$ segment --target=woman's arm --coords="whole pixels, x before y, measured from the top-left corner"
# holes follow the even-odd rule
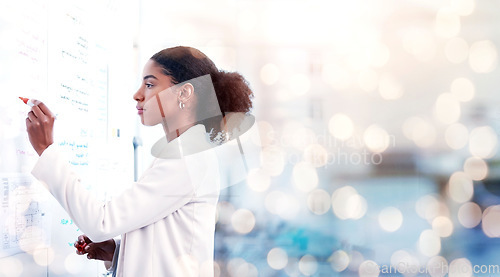
[[[146,170],[138,182],[118,196],[105,203],[98,200],[80,184],[80,179],[71,168],[69,163],[60,155],[55,146],[51,145],[44,150],[34,168],[32,173],[51,193],[68,213],[82,231],[93,241],[100,242],[153,223],[167,216],[186,204],[194,197],[194,188],[184,159],[168,160],[156,160],[150,169]]]
[[[81,185],[80,179],[71,168],[67,160],[60,155],[53,143],[53,127],[55,118],[51,111],[40,101],[35,100],[35,105],[29,113],[26,122],[30,142],[40,156],[32,172],[35,177],[42,182],[67,212],[81,230],[93,241],[100,242],[142,227],[146,226],[163,218],[185,205],[195,196],[195,186],[199,185],[210,171],[206,165],[211,165],[213,161],[204,161],[198,158],[190,159],[190,170],[185,158],[181,159],[157,159],[149,169],[144,172],[140,180],[120,195],[105,203],[97,200],[92,194]]]

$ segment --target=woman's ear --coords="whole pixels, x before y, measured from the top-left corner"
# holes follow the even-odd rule
[[[180,87],[179,94],[178,98],[180,102],[185,103],[189,101],[193,96],[194,94],[194,88],[192,84],[191,83],[187,83],[185,84],[184,84]]]

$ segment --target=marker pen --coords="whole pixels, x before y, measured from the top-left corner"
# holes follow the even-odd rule
[[[19,97],[19,99],[20,99],[26,104],[31,107],[35,106],[34,105],[34,104],[30,99],[22,97]]]
[[[79,242],[76,247],[77,247],[78,251],[83,252],[84,252],[84,250],[87,245],[86,241],[85,243],[84,241],[83,244]]]
[[[18,98],[20,99],[27,105],[31,107],[35,106],[35,105],[32,101],[32,100],[27,98],[21,97]],[[58,116],[58,114],[55,114],[54,117],[56,120]]]

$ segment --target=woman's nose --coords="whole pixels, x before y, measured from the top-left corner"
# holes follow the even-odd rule
[[[142,94],[140,89],[133,95],[133,99],[139,102],[143,100],[144,98]]]

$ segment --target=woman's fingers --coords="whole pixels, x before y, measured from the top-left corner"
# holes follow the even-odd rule
[[[42,113],[48,116],[53,116],[53,114],[47,106],[41,101],[35,99],[31,99],[31,100],[34,105],[32,108],[32,110],[38,110]],[[38,117],[38,114],[37,115]]]
[[[37,102],[34,102],[39,104],[35,104],[40,110],[42,112],[46,115],[51,116],[53,116],[53,114],[50,110],[43,102],[36,100],[35,101]]]
[[[83,239],[84,242],[88,243],[88,244],[93,242],[93,241],[89,239],[86,235],[82,235]]]
[[[80,235],[78,238],[78,242],[81,244],[87,241],[85,240],[88,239],[88,238],[84,235]]]
[[[87,245],[84,250],[85,250],[86,253],[88,253],[87,258],[90,259],[96,259],[96,251],[99,250],[95,248],[95,243],[91,243]]]
[[[75,240],[74,246],[77,250],[76,251],[78,255],[81,255],[89,253],[90,247],[88,246],[93,244],[91,240],[85,235],[81,235],[79,236],[78,237],[76,242]]]
[[[39,107],[35,105],[35,106],[32,107],[31,112],[35,114],[35,116],[39,118],[43,118],[45,115]]]
[[[28,118],[30,121],[31,122],[32,122],[38,118],[36,116],[31,110],[28,114]]]
[[[33,112],[36,117],[41,119],[41,121],[53,122],[55,118],[55,117],[50,110],[46,107],[44,103],[40,102],[40,104],[32,107],[31,112]]]

